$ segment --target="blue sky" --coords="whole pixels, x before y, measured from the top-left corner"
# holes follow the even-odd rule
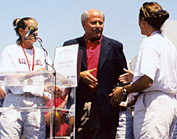
[[[55,47],[63,46],[64,41],[81,36],[85,33],[81,25],[80,17],[83,12],[89,9],[97,9],[102,11],[105,15],[105,25],[103,33],[106,36],[118,40],[123,43],[125,56],[129,60],[133,59],[133,57],[137,55],[139,47],[143,38],[146,37],[140,34],[140,30],[138,24],[138,19],[139,9],[146,0],[0,0],[0,53],[6,45],[14,44],[17,38],[12,23],[15,18],[32,17],[36,19],[38,23],[39,29],[39,37],[42,38],[44,46],[50,55],[52,60],[54,56]],[[156,0],[162,7],[170,13],[169,21],[177,20],[177,14],[176,10],[177,2],[176,0]],[[39,47],[39,43],[35,43],[36,46]]]

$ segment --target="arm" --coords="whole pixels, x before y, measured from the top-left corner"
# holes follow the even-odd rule
[[[74,116],[73,116],[69,118],[69,125],[70,133],[73,131],[75,118]]]
[[[70,133],[73,132],[74,128],[75,120],[75,104],[72,104],[70,108],[69,114],[68,115],[69,121],[69,125]]]
[[[127,91],[128,94],[134,92],[141,92],[146,89],[150,87],[151,87],[151,86],[153,82],[153,80],[149,77],[145,75],[141,77],[131,85],[129,85],[126,87],[124,87],[128,90]]]
[[[137,92],[141,92],[146,89],[150,87],[152,85],[153,81],[151,78],[145,75],[141,77],[136,81],[132,84],[130,84],[126,86],[125,85],[125,89],[126,89],[128,94],[130,93]],[[114,89],[113,88],[113,93],[110,94],[111,98],[111,102],[112,104],[116,103],[120,103],[123,100],[124,96],[122,93],[122,91],[123,87],[118,87]]]
[[[5,98],[6,94],[4,90],[3,90],[1,86],[0,87],[0,99],[1,99]]]
[[[50,125],[51,113],[52,112],[48,112],[48,113],[44,115],[44,120],[45,118],[46,125]],[[56,110],[53,114],[53,119],[55,116],[54,122],[57,121],[58,121],[60,120],[60,116],[58,112]]]

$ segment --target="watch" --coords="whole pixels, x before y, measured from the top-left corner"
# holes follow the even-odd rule
[[[127,95],[127,91],[123,85],[122,93],[123,95]]]

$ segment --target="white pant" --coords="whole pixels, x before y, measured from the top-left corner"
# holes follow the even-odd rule
[[[134,133],[135,139],[168,139],[172,137],[172,136],[176,121],[176,112],[177,102],[173,95],[169,95],[162,92],[149,92],[147,93],[143,93],[139,96],[137,101],[135,105],[134,116]]]
[[[173,139],[177,139],[177,120],[176,123],[175,129],[173,135]]]
[[[27,139],[45,139],[45,129],[44,112],[43,114],[40,110],[36,110],[28,112],[26,112],[17,110],[13,109],[15,110],[7,110],[7,111],[2,113],[1,117],[0,134],[0,138],[3,139],[19,139],[23,131],[23,136]],[[37,107],[42,106],[42,99],[39,97],[27,97],[27,98],[23,96],[16,96],[10,93],[11,94],[7,94],[7,95],[4,102],[3,107],[13,108],[16,107]]]
[[[127,108],[125,111],[120,110],[119,115],[119,126],[117,128],[117,134],[116,138],[119,139],[134,139],[133,132],[133,120],[130,112]]]

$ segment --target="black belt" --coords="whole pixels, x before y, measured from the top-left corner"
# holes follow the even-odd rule
[[[34,95],[29,92],[25,92],[22,94],[17,94],[17,96],[32,97],[38,97]]]
[[[20,96],[29,97],[39,97],[34,95],[30,92],[25,92],[22,94],[13,94],[9,89],[8,93],[10,93],[16,96]]]

